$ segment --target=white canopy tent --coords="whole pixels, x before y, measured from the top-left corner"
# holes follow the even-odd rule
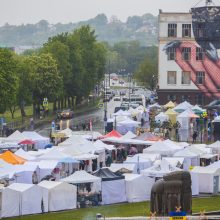
[[[28,139],[28,137],[20,132],[21,131],[16,130],[15,132],[10,135],[6,138],[5,137],[4,142],[18,143],[26,139]]]
[[[38,180],[39,180],[39,174],[40,170],[37,164],[33,163],[25,163],[22,165],[14,165],[14,169],[16,174],[15,177],[15,182],[18,183],[25,183],[32,184],[33,182],[33,173],[36,172]]]
[[[130,203],[135,202],[148,201],[150,200],[151,190],[152,187],[155,181],[154,178],[151,178],[143,175],[135,174],[124,174],[125,178],[126,189],[126,193],[127,201]]]
[[[38,184],[42,190],[43,195],[44,211],[44,212],[57,211],[63,210],[74,209],[77,207],[77,187],[73,185],[63,182],[47,181],[43,181]]]
[[[177,120],[180,124],[181,126],[179,130],[179,134],[181,142],[182,141],[186,141],[190,139],[190,120],[193,116],[194,118],[196,117],[200,117],[198,116],[197,116],[193,113],[191,109],[187,109],[185,110],[177,116]]]
[[[94,146],[99,147],[105,148],[105,150],[112,151],[110,150],[114,150],[117,149],[113,146],[115,145],[110,145],[106,144],[100,140],[98,140],[94,142]]]
[[[125,134],[129,131],[133,132],[133,133],[135,132],[137,127],[140,126],[141,123],[137,121],[135,121],[129,118],[126,118],[128,119],[118,122],[116,128],[117,128],[117,132],[118,130],[121,134]]]
[[[191,109],[193,107],[189,102],[185,101],[181,103],[180,104],[173,108],[173,110],[178,112],[182,112],[188,109]]]
[[[93,139],[95,140],[102,136],[102,134],[96,131],[72,131],[72,135],[75,136],[81,136],[86,139],[92,140]]]
[[[24,163],[29,165],[33,164],[37,165],[39,168],[39,180],[40,180],[46,176],[51,174],[54,169],[59,167],[59,161],[57,160],[40,160],[42,161],[37,161],[33,162],[31,161]],[[58,172],[56,175],[56,179],[59,179],[60,178],[60,174]]]
[[[36,160],[36,157],[32,156],[22,149],[21,148],[19,149],[15,152],[15,155],[19,156],[25,159],[26,160],[31,161]]]
[[[196,166],[198,167],[194,167],[191,172],[197,174],[199,178],[199,192],[202,193],[208,193],[217,194],[219,191],[219,184],[220,168],[212,167],[206,166],[208,167],[202,167]]]
[[[144,153],[149,153],[160,154],[162,156],[171,156],[176,152],[180,150],[181,149],[175,148],[172,146],[163,141],[158,141],[156,142],[152,145],[149,147],[145,149],[144,148]]]
[[[135,173],[140,173],[141,170],[148,168],[152,166],[152,161],[148,158],[144,157],[144,154],[135,154],[135,155],[131,157],[127,157],[127,159],[123,162],[126,164],[135,164]]]
[[[37,133],[38,132],[32,131],[25,131],[21,133],[23,134],[23,135],[27,137],[27,139],[30,139],[35,142],[35,145],[34,145],[36,149],[42,149],[47,145],[50,143],[50,139],[48,137],[44,137]]]
[[[207,146],[207,147],[212,149],[212,153],[217,154],[218,154],[219,159],[220,157],[220,142],[218,139],[217,141]]]
[[[174,153],[173,157],[181,157],[185,158],[184,160],[183,169],[185,170],[189,170],[191,166],[199,166],[200,164],[200,158],[196,153],[192,152],[189,148],[185,148],[185,149],[179,151],[175,153]]]
[[[160,161],[157,162],[159,163],[155,163],[154,166],[151,167],[143,170],[142,169],[141,174],[145,175],[149,177],[156,178],[162,178],[165,174],[176,171],[180,170],[182,170],[178,168],[174,166],[173,166],[167,161],[163,159]]]
[[[126,134],[121,137],[121,139],[131,139],[136,137],[138,136],[133,133],[134,132],[128,131]]]
[[[66,128],[66,129],[59,131],[58,134],[64,134],[64,136],[69,138],[70,137],[73,135],[73,131],[69,128]]]
[[[39,213],[42,213],[42,209],[41,204],[43,196],[40,187],[36,185],[19,183],[14,183],[9,186],[3,189],[2,194],[2,213],[1,217],[8,217],[33,214]]]
[[[151,145],[155,143],[155,141],[145,141],[134,139],[125,139],[113,137],[109,137],[111,138],[105,138],[101,140],[104,142],[108,142],[118,144],[122,144],[129,145],[127,144],[134,145],[140,145],[147,146]]]
[[[100,192],[101,190],[101,178],[94,176],[90,174],[83,170],[79,171],[77,171],[68,177],[61,179],[60,181],[66,182],[71,184],[75,184],[75,185],[83,183],[93,183],[92,187],[92,191],[95,192]]]
[[[1,159],[0,160],[0,178],[6,178],[4,177],[12,178],[14,176],[15,172],[15,170],[13,165],[8,163]]]
[[[155,121],[158,122],[163,123],[164,121],[168,121],[169,120],[169,116],[167,115],[163,112],[159,113],[159,114],[155,116]]]

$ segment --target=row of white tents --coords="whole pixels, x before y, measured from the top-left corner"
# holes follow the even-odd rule
[[[0,188],[0,195],[1,199],[0,204],[0,217],[8,217],[32,214],[64,210],[73,209],[77,208],[77,188],[75,185],[83,183],[93,183],[93,191],[101,192],[102,198],[102,204],[109,204],[123,202],[136,202],[150,200],[150,193],[154,180],[143,175],[133,174],[125,174],[125,179],[106,181],[101,181],[101,178],[91,175],[84,171],[76,171],[74,174],[58,182],[50,181],[41,181],[38,185],[19,183],[14,183],[7,187]]]
[[[4,137],[0,139],[0,149],[3,148],[8,148],[18,146],[18,144],[22,141],[26,140],[30,140],[34,142],[35,149],[42,149],[47,145],[50,143],[50,139],[47,137],[42,136],[36,132],[34,131],[24,131],[21,133],[20,131],[16,130],[16,131],[7,137]]]

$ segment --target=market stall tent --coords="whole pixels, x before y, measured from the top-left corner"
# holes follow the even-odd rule
[[[151,190],[152,187],[155,182],[154,178],[151,178],[143,175],[135,174],[122,174],[125,176],[126,192],[126,197],[128,202],[130,203],[135,202],[148,201],[150,200]]]
[[[181,169],[171,165],[169,162],[163,159],[161,161],[157,161],[160,163],[155,163],[152,167],[142,170],[141,173],[142,174],[146,176],[154,178],[156,180],[157,178],[161,178],[166,174],[172,172],[181,170]]]
[[[160,154],[162,156],[171,156],[176,152],[180,150],[180,148],[175,148],[172,146],[171,146],[165,142],[163,141],[158,141],[156,142],[149,147],[144,149],[143,153],[149,153]]]
[[[161,124],[165,121],[168,121],[169,120],[169,116],[163,112],[159,113],[159,114],[155,116],[155,120],[156,122],[160,122]]]
[[[99,147],[104,147],[106,150],[111,151],[117,149],[113,146],[115,145],[110,145],[106,144],[100,140],[98,140],[94,142],[94,146]]]
[[[15,156],[16,155],[23,158],[28,161],[31,161],[36,159],[36,157],[30,155],[25,151],[21,148],[19,149],[15,152]]]
[[[176,122],[176,118],[178,113],[177,113],[171,109],[168,109],[165,113],[169,118],[170,121],[174,124]]]
[[[217,141],[207,146],[207,147],[212,149],[212,153],[217,154],[218,154],[218,155],[220,159],[220,142],[218,139]]]
[[[199,192],[201,193],[205,193],[218,194],[219,190],[219,184],[220,168],[212,167],[206,166],[208,167],[202,167],[196,166],[198,167],[194,167],[191,172],[194,173],[196,173],[199,177]]]
[[[40,170],[38,165],[34,163],[26,163],[22,165],[14,165],[14,169],[16,173],[15,177],[15,182],[18,183],[25,183],[32,184],[33,182],[33,174],[35,171],[39,182],[40,174]]]
[[[117,126],[116,127],[118,132],[119,130],[120,134],[125,134],[130,131],[131,132],[135,133],[133,132],[135,132],[137,127],[139,127],[141,123],[137,121],[132,120],[132,119],[129,118],[125,120],[117,123]]]
[[[117,175],[107,168],[102,168],[93,173],[96,177],[100,177],[102,180],[102,204],[112,204],[116,203],[125,202],[126,200],[126,196],[125,177],[123,176]]]
[[[43,181],[38,184],[39,185],[41,189],[43,194],[44,212],[58,211],[62,210],[75,209],[77,206],[77,187],[73,185],[63,182],[47,181]]]
[[[71,175],[67,177],[60,180],[60,181],[65,182],[72,184],[76,184],[75,185],[83,183],[93,183],[92,190],[92,191],[96,192],[100,192],[101,190],[101,178],[94,176],[90,174],[83,170],[79,171],[74,172],[72,175]]]
[[[159,136],[157,136],[149,132],[144,132],[146,133],[143,133],[133,139],[145,141],[157,141],[162,140],[164,139]]]
[[[148,168],[152,166],[152,161],[148,158],[144,157],[144,154],[135,154],[135,155],[131,157],[127,157],[125,161],[123,162],[126,164],[134,164],[135,166],[135,172],[133,173],[139,173],[141,169],[142,170]]]
[[[43,196],[42,192],[39,186],[31,184],[15,183],[14,183],[9,186],[3,189],[2,194],[2,217],[8,217],[33,214],[39,213],[42,213],[42,209],[41,205]]]
[[[121,137],[121,139],[131,139],[136,137],[137,135],[136,136],[133,132],[129,131],[126,133],[126,134]]]
[[[101,139],[113,137],[120,138],[122,135],[118,132],[116,130],[112,130],[111,132],[107,134],[100,137],[99,139]]]
[[[174,108],[175,106],[175,104],[171,101],[168,102],[168,103],[164,105],[164,108]]]
[[[7,151],[1,154],[0,155],[0,159],[2,159],[8,163],[15,165],[16,164],[23,164],[27,161],[25,159],[21,157],[16,155],[13,153],[9,151]]]
[[[72,136],[73,135],[73,131],[69,128],[65,128],[67,129],[62,130],[57,133],[62,134],[65,136],[63,137],[68,137],[68,138]]]
[[[7,142],[11,142],[18,143],[26,139],[27,139],[29,138],[20,132],[21,131],[16,130],[16,131],[7,137],[4,141]]]
[[[38,132],[32,131],[26,131],[22,132],[23,135],[35,142],[35,145],[34,145],[36,149],[44,149],[44,147],[50,143],[50,139],[48,137],[44,137],[37,133]]]
[[[173,110],[180,113],[186,110],[187,109],[191,109],[193,107],[189,102],[185,101],[179,104],[175,107],[174,106]]]
[[[200,158],[197,153],[192,152],[189,148],[185,148],[185,149],[179,151],[175,153],[174,153],[173,157],[175,158],[176,157],[182,157],[184,158],[183,169],[186,170],[190,170],[188,169],[192,166],[199,166],[200,162]]]

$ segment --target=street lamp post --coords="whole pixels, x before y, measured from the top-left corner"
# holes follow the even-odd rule
[[[129,109],[130,107],[130,96],[131,82],[131,75],[132,74],[128,73],[128,77],[129,89]]]

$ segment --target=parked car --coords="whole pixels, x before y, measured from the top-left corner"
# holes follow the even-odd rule
[[[70,109],[66,109],[68,110],[63,110],[61,113],[61,119],[68,119],[73,118],[73,111]]]
[[[115,96],[114,99],[114,101],[121,101],[121,97],[119,96]]]
[[[115,107],[114,112],[115,113],[119,111],[120,109],[124,111],[127,109],[124,107]]]

